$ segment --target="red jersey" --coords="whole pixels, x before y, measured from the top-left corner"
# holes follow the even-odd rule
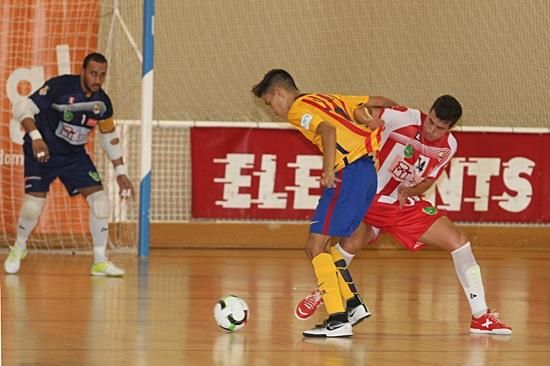
[[[426,115],[418,110],[401,107],[396,107],[389,109],[383,109],[381,117],[385,122],[381,143],[382,147],[379,156],[380,169],[378,175],[377,201],[388,203],[397,202],[399,185],[414,186],[427,179],[436,179],[450,161],[457,148],[457,142],[452,134],[448,133],[442,138],[436,141],[427,141],[422,134],[422,126]]]

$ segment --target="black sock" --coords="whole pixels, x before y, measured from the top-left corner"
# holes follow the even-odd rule
[[[329,316],[329,320],[335,320],[341,322],[348,322],[347,315],[347,313],[343,312],[345,313],[340,313],[330,314]]]

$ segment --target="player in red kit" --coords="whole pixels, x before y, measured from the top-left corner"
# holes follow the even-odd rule
[[[353,257],[365,243],[375,240],[380,232],[387,232],[409,250],[415,251],[426,245],[434,245],[451,253],[457,275],[466,295],[472,314],[470,333],[510,335],[512,329],[501,321],[498,314],[489,310],[486,304],[484,289],[480,268],[475,259],[468,238],[442,213],[421,197],[434,183],[456,152],[457,143],[450,130],[462,115],[462,109],[459,102],[453,96],[445,95],[438,98],[427,115],[418,110],[399,107],[380,109],[376,108],[372,109],[373,115],[378,116],[380,123],[384,123],[379,158],[380,164],[377,193],[364,219],[364,235],[336,246],[343,258],[336,267],[348,266]],[[322,302],[315,291],[300,302],[296,310],[296,315],[301,319],[307,319]],[[353,291],[356,301],[361,301],[357,291]],[[367,123],[358,119],[357,123]]]

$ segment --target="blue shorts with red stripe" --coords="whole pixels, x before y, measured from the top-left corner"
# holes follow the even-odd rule
[[[336,177],[342,181],[337,182],[337,188],[324,188],[321,195],[319,202],[312,218],[309,232],[335,237],[349,237],[359,225],[364,217],[376,193],[377,187],[377,174],[373,162],[370,157],[365,156],[348,165],[336,173]]]

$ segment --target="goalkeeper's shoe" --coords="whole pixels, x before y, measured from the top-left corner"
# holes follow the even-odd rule
[[[95,263],[92,265],[90,273],[94,276],[113,277],[121,277],[126,273],[121,269],[115,266],[112,262],[108,261],[103,261],[105,262]]]
[[[10,248],[10,252],[4,263],[4,268],[6,273],[10,274],[14,274],[18,272],[20,268],[21,259],[22,261],[26,257],[27,253],[27,249],[22,250],[15,245]]]

